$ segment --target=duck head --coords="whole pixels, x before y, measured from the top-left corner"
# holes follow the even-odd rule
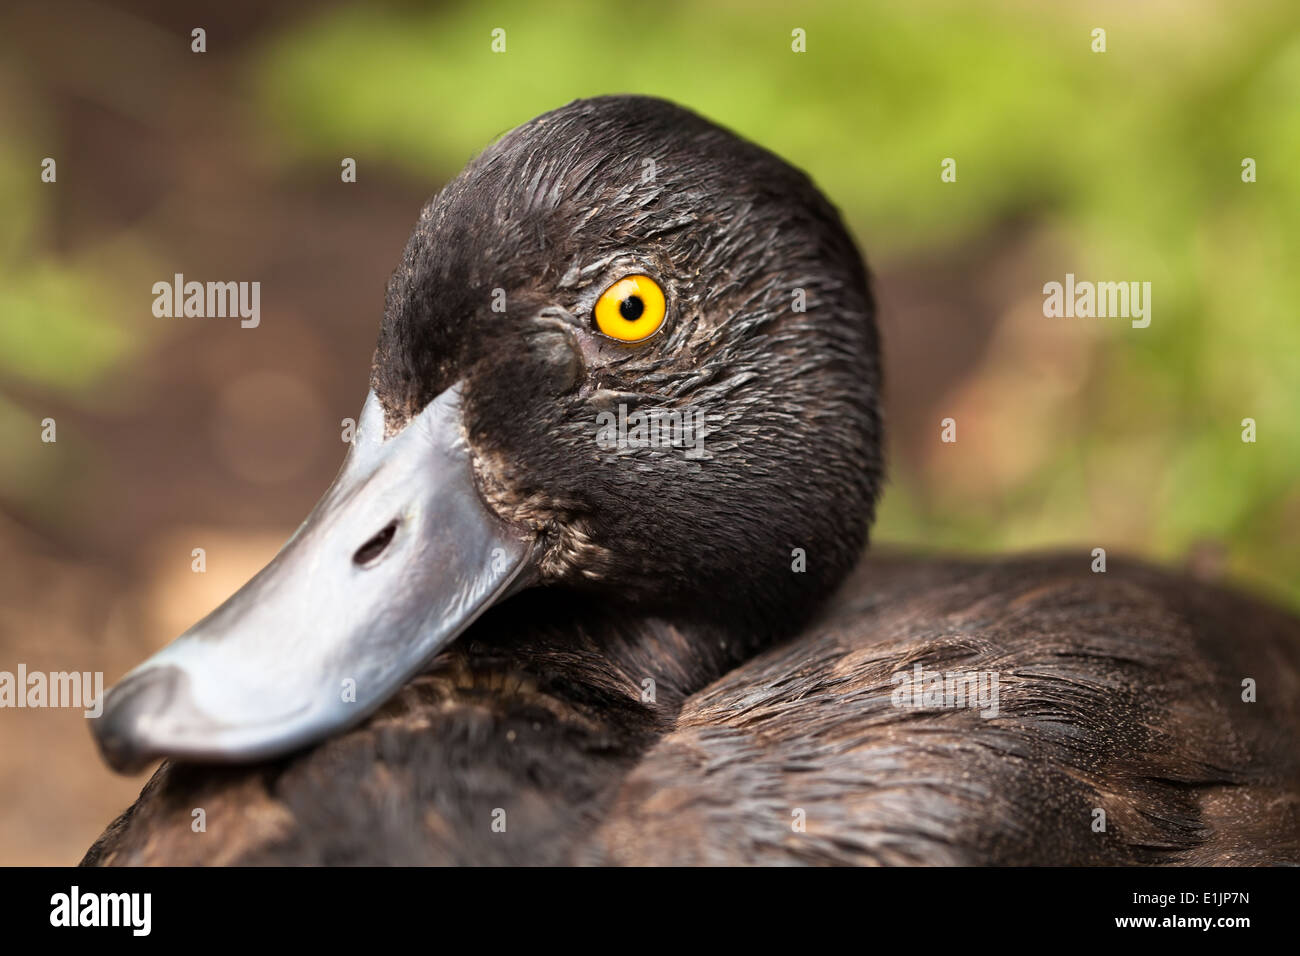
[[[124,678],[108,695],[93,731],[109,764],[127,771],[159,756],[209,762],[268,758],[309,744],[364,719],[491,606],[528,587],[560,588],[633,614],[716,624],[749,641],[776,636],[805,619],[850,570],[864,546],[881,475],[878,352],[872,300],[862,260],[835,211],[804,174],[760,148],[665,100],[620,95],[580,101],[534,119],[496,141],[425,206],[389,286],[370,384],[352,447],[333,485],[271,563],[215,611]]]

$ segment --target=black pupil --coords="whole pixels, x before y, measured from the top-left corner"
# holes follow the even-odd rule
[[[644,304],[639,295],[630,295],[622,300],[619,307],[620,314],[626,321],[634,321],[640,317],[644,311]]]

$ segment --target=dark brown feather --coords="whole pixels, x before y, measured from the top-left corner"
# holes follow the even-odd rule
[[[596,615],[574,622],[574,633],[540,623],[556,597],[528,594],[483,620],[464,643],[362,727],[300,756],[238,770],[162,766],[134,805],[92,847],[84,862],[101,864],[456,863],[1261,864],[1300,861],[1300,621],[1259,601],[1146,566],[1111,561],[1109,572],[1095,575],[1081,554],[996,561],[868,558],[826,611],[800,636],[728,669],[715,634],[685,634],[656,621],[628,625]],[[891,706],[892,674],[917,662],[943,670],[996,670],[1001,674],[1000,715],[986,720],[970,709],[908,711]],[[206,809],[207,833],[191,832],[192,809]],[[1258,681],[1258,703],[1242,702],[1244,678]],[[641,702],[643,678],[656,679],[657,702]],[[1106,811],[1106,832],[1093,831],[1094,809]],[[506,833],[492,831],[496,809],[506,811]],[[791,827],[796,809],[806,813],[806,833]]]

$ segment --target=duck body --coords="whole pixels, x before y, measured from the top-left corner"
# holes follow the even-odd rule
[[[90,848],[87,864],[1300,863],[1300,622],[1260,603],[1145,566],[1115,563],[1099,574],[1084,555],[977,561],[862,557],[883,476],[879,351],[868,272],[837,213],[804,175],[768,152],[669,102],[632,96],[578,101],[506,133],[426,205],[391,281],[358,436],[334,484],[282,552],[237,594],[111,689],[93,729],[107,762],[124,771],[167,757],[136,803]],[[677,444],[602,439],[604,426],[644,413],[709,422],[702,457]]]
[[[219,768],[163,764],[133,806],[90,848],[86,864],[451,864],[1257,865],[1300,862],[1300,778],[1295,731],[1300,724],[1300,621],[1251,598],[1148,566],[1112,561],[1106,574],[1093,574],[1083,553],[1004,560],[866,559],[834,600],[800,634],[739,662],[703,634],[686,634],[664,621],[608,619],[541,592],[495,610],[363,726],[290,758],[248,767]],[[999,673],[999,714],[985,718],[976,708],[915,709],[895,707],[896,676],[921,662],[926,668]],[[191,831],[195,806],[206,809],[207,832]],[[1242,701],[1242,680],[1258,681],[1258,700]],[[645,675],[658,674],[655,701],[644,700]]]

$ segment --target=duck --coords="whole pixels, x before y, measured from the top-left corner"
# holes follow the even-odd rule
[[[885,475],[880,344],[870,272],[836,209],[803,172],[759,146],[666,99],[621,94],[574,101],[500,136],[424,206],[389,284],[366,396],[351,446],[335,481],[273,561],[226,602],[111,688],[92,732],[109,767],[131,773],[163,759],[138,797],[87,851],[82,865],[821,865],[1233,865],[1300,863],[1300,620],[1262,599],[1138,561],[1113,560],[1097,574],[1088,552],[945,558],[866,550]]]

